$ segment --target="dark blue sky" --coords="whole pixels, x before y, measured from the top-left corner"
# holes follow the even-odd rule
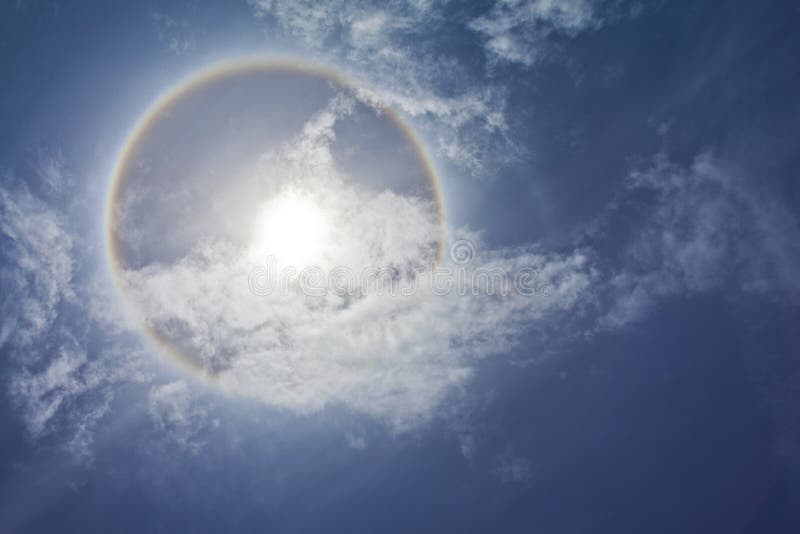
[[[800,333],[800,190],[797,142],[800,129],[800,9],[794,3],[541,0],[458,5],[454,3],[130,2],[20,0],[0,6],[0,379],[0,532],[593,532],[794,533],[800,531]],[[384,355],[391,365],[366,375],[369,388],[340,394],[330,374],[316,375],[312,404],[210,387],[177,366],[122,316],[103,243],[104,205],[113,166],[131,128],[160,94],[196,71],[228,58],[282,54],[326,65],[366,84],[416,130],[441,177],[450,236],[472,236],[481,257],[505,266],[531,260],[555,291],[546,304],[525,306],[470,301],[450,313],[407,324],[372,310],[369,322],[402,347]],[[424,365],[406,366],[405,354],[425,352]],[[286,345],[308,351],[300,337]]]

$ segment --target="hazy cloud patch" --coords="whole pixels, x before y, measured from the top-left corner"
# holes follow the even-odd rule
[[[198,453],[204,445],[204,441],[200,438],[200,434],[207,424],[208,418],[206,410],[198,404],[198,400],[185,381],[177,381],[152,387],[149,394],[149,412],[155,428],[177,446],[194,454]]]
[[[601,315],[600,324],[607,327],[617,327],[644,317],[659,299],[716,291],[731,291],[731,295],[751,295],[774,299],[796,299],[800,290],[800,233],[796,219],[779,200],[762,193],[708,152],[704,152],[688,167],[676,165],[663,154],[656,157],[650,165],[631,174],[620,205],[611,210],[612,214],[636,212],[638,230],[621,249],[620,264],[609,273],[608,289],[612,303]]]

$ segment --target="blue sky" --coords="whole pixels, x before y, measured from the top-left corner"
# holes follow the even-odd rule
[[[0,383],[0,531],[5,532],[688,532],[796,532],[800,526],[800,459],[798,453],[800,246],[797,138],[800,10],[793,3],[546,0],[482,2],[130,2],[18,0],[0,6]],[[424,285],[404,298],[360,290],[352,295],[253,294],[251,247],[262,244],[285,264],[312,260],[324,268],[391,266],[401,281],[440,246],[445,267],[536,273],[534,294],[492,295],[474,280],[461,294],[439,295]],[[160,114],[141,145],[129,143],[133,127],[165,93],[217,65],[276,60],[333,71],[350,86],[315,74],[264,70],[209,83]],[[111,210],[122,255],[110,261],[105,239],[108,193],[122,149],[134,146]],[[429,162],[442,196],[425,179]]]

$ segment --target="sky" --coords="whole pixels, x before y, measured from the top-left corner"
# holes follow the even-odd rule
[[[794,533],[800,531],[800,188],[799,130],[800,10],[793,2],[570,0],[354,2],[330,0],[110,1],[7,0],[0,10],[0,532],[281,532]]]

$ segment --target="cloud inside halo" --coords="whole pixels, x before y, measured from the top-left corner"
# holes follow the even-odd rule
[[[470,381],[476,359],[509,349],[532,321],[566,312],[583,296],[592,275],[585,256],[579,251],[564,255],[541,252],[532,247],[513,250],[488,250],[480,247],[480,237],[462,232],[454,234],[454,238],[470,238],[479,249],[469,269],[487,268],[514,274],[524,268],[535,271],[539,284],[548,288],[548,294],[497,296],[475,286],[441,295],[426,277],[418,277],[416,289],[407,294],[373,291],[361,286],[346,294],[327,292],[312,299],[303,291],[254,293],[248,281],[254,267],[252,250],[225,242],[204,243],[175,263],[158,263],[125,272],[125,289],[150,326],[182,350],[189,351],[222,390],[299,413],[311,413],[335,404],[377,417],[398,430],[431,418],[446,395]],[[337,96],[310,120],[295,139],[263,158],[260,169],[266,181],[281,175],[285,183],[276,192],[279,197],[285,188],[311,196],[331,221],[329,244],[316,263],[327,272],[339,267],[358,274],[371,267],[388,267],[400,283],[411,281],[413,268],[431,263],[440,230],[435,205],[423,198],[389,191],[367,191],[350,184],[329,151],[336,119],[351,112],[348,103]]]

